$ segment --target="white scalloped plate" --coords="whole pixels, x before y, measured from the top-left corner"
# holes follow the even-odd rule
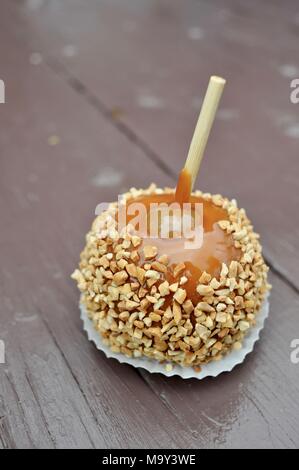
[[[250,329],[243,341],[241,350],[233,350],[225,356],[219,361],[213,361],[205,365],[203,365],[200,372],[195,372],[192,367],[183,367],[179,365],[173,365],[172,371],[166,371],[165,367],[166,363],[160,363],[157,361],[149,359],[145,357],[137,358],[130,358],[120,353],[112,352],[109,347],[104,344],[100,335],[94,328],[91,320],[88,318],[85,306],[80,302],[81,318],[83,322],[83,327],[87,334],[89,340],[93,342],[99,350],[103,351],[108,358],[113,358],[117,360],[121,363],[125,363],[137,368],[142,368],[151,373],[160,373],[168,377],[177,375],[184,379],[194,378],[198,379],[202,379],[206,377],[215,377],[224,372],[229,372],[237,365],[243,362],[245,358],[253,349],[255,344],[259,338],[262,329],[269,312],[269,302],[267,297],[262,306],[256,318],[256,325]]]

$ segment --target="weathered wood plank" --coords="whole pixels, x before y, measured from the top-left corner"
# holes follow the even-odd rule
[[[13,300],[8,294],[10,282],[2,284],[1,293],[2,304],[1,311],[1,325],[6,327],[6,333],[1,327],[1,337],[5,341],[6,351],[6,364],[0,367],[1,380],[2,414],[1,439],[4,446],[10,448],[50,448],[54,447],[63,448],[90,448],[103,445],[103,441],[98,433],[96,422],[69,369],[62,355],[32,304],[27,311],[26,303],[19,297]]]
[[[237,197],[241,205],[246,207],[264,241],[266,254],[276,268],[299,288],[296,254],[298,250],[298,218],[294,216],[297,210],[299,189],[298,179],[293,176],[298,170],[298,109],[290,100],[290,80],[298,75],[299,65],[297,61],[298,29],[297,2],[247,2],[243,0],[223,2],[165,0],[161,1],[90,1],[88,9],[82,0],[55,3],[29,12],[26,8],[19,10],[21,24],[34,28],[32,47],[42,50],[46,57],[53,57],[58,60],[90,89],[108,109],[115,111],[119,118],[171,168],[178,171],[185,157],[208,76],[212,73],[224,74],[228,79],[219,118],[208,146],[198,183],[201,188],[213,192],[221,192],[231,197]]]

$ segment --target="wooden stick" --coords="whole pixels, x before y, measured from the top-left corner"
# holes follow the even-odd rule
[[[197,176],[201,162],[215,116],[226,80],[220,77],[215,76],[211,76],[196,126],[189,150],[184,169],[191,175],[191,192]]]

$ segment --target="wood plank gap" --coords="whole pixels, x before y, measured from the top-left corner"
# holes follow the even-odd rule
[[[278,278],[298,295],[299,295],[299,289],[292,280],[288,278],[286,273],[285,272],[285,271],[278,267],[278,265],[270,260],[267,255],[263,254],[264,258],[272,273],[278,277]]]
[[[122,121],[114,119],[110,110],[83,82],[76,77],[63,65],[56,59],[50,58],[45,58],[45,63],[51,70],[53,72],[66,82],[75,92],[83,96],[87,102],[105,118],[120,132],[131,142],[138,148],[162,171],[176,180],[177,179],[177,175],[170,166],[167,165],[151,148],[147,143],[130,128],[127,124]]]
[[[40,318],[45,327],[53,341],[54,344],[60,353],[62,358],[77,386],[94,420],[97,427],[99,427],[100,424],[89,403],[80,383],[77,378],[68,361],[64,353],[56,339],[54,334],[51,329],[40,308],[36,307]],[[96,446],[86,427],[82,421],[81,417],[78,415],[80,420],[84,427],[94,449]],[[28,379],[26,374],[27,381]],[[29,384],[32,390],[30,383]]]
[[[15,397],[18,408],[19,409],[22,416],[22,420],[24,428],[32,449],[35,449],[34,443],[32,439],[32,437],[26,421],[26,417],[22,406],[22,402],[11,378],[9,374],[10,373],[5,373],[5,376],[8,382]]]
[[[38,408],[40,412],[41,418],[47,432],[52,443],[54,448],[56,449],[57,448],[55,440],[51,433],[50,429],[49,428],[48,423],[45,416],[37,394],[30,379],[28,367],[26,361],[24,361],[25,363],[25,377],[32,394],[36,402]]]
[[[166,397],[159,393],[157,393],[157,391],[151,382],[147,380],[147,372],[138,371],[140,375],[151,390],[160,400],[160,401],[164,406],[174,417],[182,427],[186,427],[188,431],[192,436],[192,438],[196,440],[200,439],[200,436],[197,431],[193,429],[189,425],[189,424],[182,420],[178,413],[176,413],[176,411],[174,407],[167,401]],[[201,443],[204,445],[204,442]],[[179,380],[183,380],[185,379],[181,379]]]

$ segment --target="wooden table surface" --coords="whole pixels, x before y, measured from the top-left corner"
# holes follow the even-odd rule
[[[5,342],[6,362],[0,365],[0,448],[164,448],[299,447],[299,365],[290,361],[290,342],[299,336],[299,218],[298,214],[299,192],[299,106],[290,102],[290,80],[299,76],[298,44],[299,36],[299,6],[297,1],[190,0],[2,0],[0,19],[0,77],[6,84],[6,104],[0,104],[1,183],[0,188],[1,228],[0,232],[1,268],[0,340]],[[199,381],[153,375],[107,359],[86,338],[79,318],[77,289],[69,277],[76,264],[97,203],[114,200],[118,194],[132,186],[144,187],[154,181],[161,185],[174,185],[177,172],[184,161],[208,77],[212,74],[224,75],[228,82],[198,180],[201,189],[236,197],[247,210],[261,236],[273,286],[270,316],[253,353],[229,374]]]

